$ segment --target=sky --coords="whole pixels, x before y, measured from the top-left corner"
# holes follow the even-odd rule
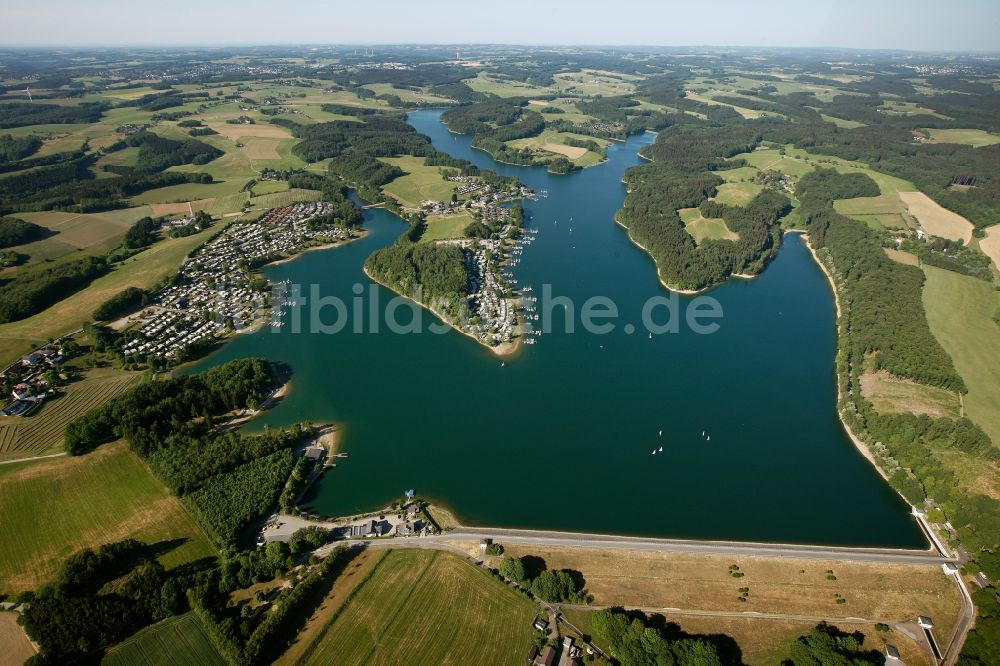
[[[273,0],[0,0],[0,47],[20,45],[107,45],[358,44],[421,43],[465,44],[496,43],[561,45],[736,46],[836,47],[947,51],[1000,51],[1000,0],[962,0],[954,3],[926,0],[497,0],[486,2],[471,0],[296,0],[290,3]]]

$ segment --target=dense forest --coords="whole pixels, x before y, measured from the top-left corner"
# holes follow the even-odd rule
[[[373,278],[397,292],[431,308],[446,319],[453,322],[465,314],[465,298],[469,292],[469,280],[463,251],[454,245],[424,244],[415,244],[408,241],[405,235],[395,244],[375,252],[365,261],[365,269]]]
[[[21,102],[0,103],[0,129],[22,127],[34,125],[54,124],[97,123],[109,105],[104,103],[84,103],[77,105],[64,105]]]
[[[0,135],[0,163],[5,163],[20,160],[34,153],[41,147],[43,142],[39,137],[31,135],[17,138],[9,135]]]

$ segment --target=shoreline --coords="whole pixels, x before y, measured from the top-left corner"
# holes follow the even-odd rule
[[[347,239],[339,240],[307,247],[289,256],[261,265],[256,273],[263,269],[289,263],[310,252],[332,249],[349,244],[355,241],[360,240],[367,236],[370,232],[366,229],[361,228],[357,235]]]
[[[515,356],[520,349],[523,333],[510,342],[501,344],[494,347],[486,344],[458,327],[443,315],[428,305],[415,300],[403,294],[372,276],[367,269],[367,267],[363,267],[364,274],[375,283],[412,302],[435,315],[439,319],[453,330],[469,338],[501,359],[509,359]]]
[[[878,461],[874,453],[869,447],[850,427],[847,423],[840,405],[843,398],[843,391],[839,377],[835,371],[837,386],[837,403],[836,412],[844,430],[858,451],[875,469],[880,476],[888,485],[889,477]],[[836,316],[837,338],[839,342],[842,311],[840,303],[840,295],[832,273],[823,261],[821,261],[805,230],[789,230],[785,233],[795,233],[801,236],[812,257],[826,278],[833,293]],[[903,499],[906,504],[911,505],[902,494],[890,485],[893,491]]]

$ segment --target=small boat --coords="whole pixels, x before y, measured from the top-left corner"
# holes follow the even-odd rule
[[[659,447],[658,451],[661,452],[663,451],[663,447],[661,447],[663,446]]]
[[[655,448],[652,452],[652,455],[656,455],[657,451]]]

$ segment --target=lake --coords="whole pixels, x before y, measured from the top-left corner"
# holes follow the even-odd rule
[[[254,428],[335,421],[343,426],[342,450],[349,454],[314,487],[305,503],[316,513],[340,515],[375,509],[401,497],[406,488],[451,508],[464,524],[668,537],[921,548],[927,545],[907,506],[853,447],[836,415],[834,303],[829,285],[798,235],[788,235],[778,256],[756,280],[735,279],[710,293],[725,313],[714,335],[697,334],[682,325],[678,333],[650,337],[643,329],[628,335],[624,323],[639,325],[644,302],[668,294],[659,283],[653,263],[612,220],[625,195],[621,174],[641,161],[636,152],[654,138],[644,134],[610,146],[606,163],[568,176],[549,175],[544,169],[506,166],[471,148],[471,137],[452,135],[440,121],[440,111],[419,111],[409,121],[443,151],[504,174],[514,175],[547,197],[524,203],[530,227],[540,231],[513,272],[540,297],[542,284],[581,307],[589,296],[610,297],[620,312],[614,333],[564,332],[564,319],[556,309],[553,329],[505,363],[475,341],[455,332],[431,334],[434,316],[423,310],[420,334],[352,333],[352,324],[337,334],[292,333],[289,326],[239,336],[196,367],[202,369],[234,358],[258,356],[290,365],[294,374],[291,394],[256,422]],[[391,243],[407,227],[390,213],[377,209],[366,212],[367,237],[343,247],[310,253],[264,271],[269,279],[321,287],[321,293],[382,310],[394,294],[367,281],[361,269],[368,254]]]

